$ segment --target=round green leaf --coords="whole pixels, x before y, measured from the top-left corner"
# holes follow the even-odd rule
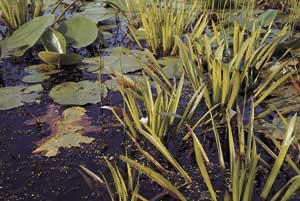
[[[73,47],[78,48],[85,47],[89,45],[96,40],[98,33],[98,29],[96,23],[89,19],[85,17],[81,16],[75,16],[70,19],[66,20],[62,23],[58,29],[58,31],[62,33],[66,38],[66,39],[69,44],[70,42]]]
[[[89,103],[93,103],[94,104],[100,102],[101,98],[102,97],[106,96],[106,88],[102,87],[99,83],[98,81],[94,82],[89,81],[85,80],[86,81],[76,82],[66,82],[58,85],[54,87],[50,90],[50,97],[56,102],[63,105],[84,105]]]

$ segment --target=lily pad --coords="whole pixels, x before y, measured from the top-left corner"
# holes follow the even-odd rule
[[[89,45],[96,40],[96,39],[98,35],[98,29],[96,23],[89,19],[85,17],[81,16],[75,16],[70,19],[66,20],[59,26],[58,31],[62,33],[66,38],[66,39],[69,44],[70,42],[73,47],[78,48],[85,47]]]
[[[125,88],[135,88],[135,86],[143,84],[145,84],[145,79],[143,76],[139,75],[123,75],[123,77],[122,78],[114,77],[111,79],[105,81],[104,83],[109,90],[114,91],[118,91],[118,87],[121,86]]]
[[[101,129],[96,127],[92,126],[89,118],[86,114],[86,110],[81,107],[71,107],[67,109],[60,116],[58,108],[54,105],[49,105],[46,115],[39,117],[33,119],[25,122],[28,125],[33,125],[37,123],[35,122],[45,123],[50,126],[51,134],[48,138],[42,139],[39,143],[39,147],[32,152],[33,154],[41,153],[48,157],[56,156],[60,148],[80,147],[81,144],[88,144],[95,140],[94,138],[85,136],[83,135],[90,132],[101,131]]]
[[[266,101],[265,102],[265,103],[276,107],[279,112],[283,114],[287,114],[291,112],[298,112],[300,109],[300,93],[291,83],[288,84],[280,87],[271,94],[272,98]]]
[[[50,78],[50,75],[42,74],[31,74],[33,75],[28,75],[22,78],[22,81],[26,83],[39,83],[44,81]]]
[[[11,37],[9,37],[6,41],[7,46],[10,51],[13,50],[17,49],[16,56],[21,56],[39,40],[47,28],[53,24],[55,19],[55,16],[51,14],[52,15],[46,15],[41,17],[37,17],[21,26],[21,27],[14,32]]]
[[[61,54],[56,52],[42,51],[38,53],[38,55],[41,60],[50,65],[58,65],[56,66],[65,65],[72,65],[81,63],[82,59],[83,58],[79,55],[74,53]]]
[[[38,102],[40,97],[39,93],[43,90],[42,86],[39,84],[26,87],[28,86],[18,86],[0,87],[0,92],[1,96],[0,103],[0,110],[6,110],[18,107],[23,105],[26,103]]]
[[[102,5],[96,5],[92,7],[91,6],[84,9],[85,10],[77,14],[79,16],[83,16],[91,20],[96,23],[116,17],[114,11],[110,8],[106,8]]]
[[[57,85],[51,89],[49,94],[52,99],[56,102],[63,105],[84,105],[90,103],[95,104],[99,102],[100,102],[102,97],[105,97],[107,92],[105,87],[97,81],[93,82],[85,80],[86,81],[76,82],[67,82]]]
[[[283,122],[278,116],[276,119],[275,117],[271,123],[270,123],[263,120],[259,121],[256,122],[256,126],[255,127],[257,130],[258,131],[262,133],[267,137],[283,140],[285,136],[284,136],[286,132],[286,126]],[[295,129],[295,140],[299,140],[300,138],[300,119],[299,116],[296,120]]]
[[[57,69],[57,67],[53,65],[41,64],[39,65],[33,65],[28,67],[23,70],[29,74],[30,75],[26,75],[22,80],[23,82],[32,83],[36,83],[41,82],[51,77],[49,76],[57,73],[61,71],[62,70]]]
[[[158,63],[163,66],[162,70],[169,79],[176,78],[180,78],[183,72],[183,68],[182,63],[180,59],[176,57],[165,57],[159,60],[158,59]]]
[[[135,53],[135,51],[131,51],[127,49],[123,48],[113,48],[111,54],[108,56],[103,56],[102,58],[104,67],[101,72],[103,74],[112,74],[114,70],[115,71],[125,74],[126,73],[134,72],[139,70],[143,68],[142,67],[140,63],[136,60],[130,57],[129,55]],[[89,72],[99,73],[100,62],[100,58],[98,57],[94,57],[94,58],[83,59],[83,64],[79,68],[87,70]],[[144,58],[139,58],[143,61],[144,59],[146,63],[146,61]]]

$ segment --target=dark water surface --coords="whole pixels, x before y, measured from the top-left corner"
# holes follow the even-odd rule
[[[60,149],[59,154],[55,157],[48,158],[42,155],[32,154],[41,139],[51,134],[47,124],[27,125],[24,122],[38,116],[46,115],[48,104],[55,104],[61,112],[69,107],[56,104],[48,95],[49,90],[54,86],[67,81],[96,80],[97,75],[79,70],[75,67],[69,67],[60,73],[53,76],[49,79],[42,83],[43,90],[40,104],[33,103],[20,107],[0,112],[0,201],[15,201],[20,200],[29,201],[33,200],[44,201],[96,201],[109,200],[107,193],[102,189],[93,184],[89,185],[79,172],[79,165],[83,164],[96,173],[102,172],[110,178],[110,174],[105,165],[103,159],[104,155],[110,159],[117,159],[124,151],[126,146],[123,128],[110,126],[115,120],[109,111],[101,109],[101,104],[91,104],[84,106],[87,110],[87,114],[92,120],[92,126],[107,127],[101,132],[94,132],[87,134],[96,138],[91,144],[85,144],[78,148]],[[208,191],[203,183],[192,153],[191,145],[182,143],[180,136],[176,136],[168,142],[168,147],[176,158],[193,178],[196,182],[188,188],[182,190],[188,200],[210,200]],[[213,165],[209,168],[213,184],[218,195],[222,198],[228,186],[229,174],[220,172],[217,166],[217,153],[213,137],[209,136],[202,142]],[[28,85],[20,80],[25,76],[24,68],[32,64],[23,61],[3,60],[0,63],[0,86],[7,86]],[[158,186],[144,177],[140,177],[141,194],[150,199],[161,192]],[[259,193],[265,182],[268,173],[263,169],[258,172],[255,200],[259,200]],[[112,105],[116,106],[122,104],[120,95],[110,93],[104,100],[102,105]],[[277,181],[277,185],[273,188],[273,194],[293,175],[281,174]],[[180,177],[169,177],[171,181],[180,183]],[[187,100],[191,94],[186,90],[184,96]],[[160,200],[174,200],[171,198],[165,197]],[[162,160],[163,166],[170,166]],[[148,149],[152,153],[156,154],[155,150]],[[267,161],[272,159],[262,156]],[[118,164],[122,169],[125,164]],[[149,144],[144,144],[146,148]],[[131,154],[135,154],[134,150]]]

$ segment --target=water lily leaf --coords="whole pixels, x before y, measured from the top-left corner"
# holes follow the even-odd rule
[[[280,87],[270,95],[274,97],[267,100],[266,99],[265,103],[271,106],[275,106],[278,111],[283,114],[288,114],[292,112],[298,112],[300,109],[300,92],[294,87],[292,83],[290,83]]]
[[[163,66],[162,70],[169,79],[176,78],[180,78],[183,72],[183,67],[180,59],[175,57],[165,57],[158,60],[158,63]]]
[[[286,128],[286,126],[282,120],[278,117],[276,118],[274,118],[271,123],[267,122],[268,121],[260,120],[255,122],[257,131],[262,133],[267,137],[269,137],[281,140],[285,138]],[[299,116],[296,120],[295,129],[295,140],[296,140],[300,139],[300,119]]]
[[[56,52],[61,54],[65,54],[66,52],[66,41],[63,35],[59,32],[52,29],[48,29],[42,36],[41,40],[43,44],[43,45],[47,51]]]
[[[66,38],[66,39],[69,44],[70,42],[73,47],[78,48],[85,47],[89,45],[96,40],[96,39],[98,35],[98,29],[96,23],[89,19],[85,17],[81,16],[75,16],[70,19],[66,20],[59,26],[58,31],[62,33]]]
[[[53,24],[55,19],[55,16],[51,14],[52,15],[47,15],[39,17],[37,17],[21,26],[21,27],[14,32],[11,37],[9,37],[6,41],[7,46],[10,51],[16,49],[21,49],[15,53],[18,56],[20,56],[35,44],[40,38],[43,34],[47,28]]]
[[[81,107],[71,107],[67,109],[60,116],[58,108],[54,105],[49,105],[46,115],[39,117],[33,119],[25,122],[28,125],[33,125],[37,122],[45,123],[50,126],[51,134],[48,138],[42,139],[39,143],[39,147],[32,152],[33,154],[41,153],[48,157],[56,156],[60,148],[80,147],[81,144],[88,144],[95,140],[94,138],[85,136],[83,135],[90,132],[101,131],[101,129],[91,125],[90,118],[86,114],[86,110]]]
[[[41,60],[48,64],[53,65],[72,65],[81,63],[82,59],[83,58],[79,55],[74,53],[61,54],[56,52],[41,51],[38,55]]]
[[[25,68],[24,71],[29,74],[46,74],[48,75],[55,74],[61,71],[61,70],[57,68],[57,67],[53,65],[43,64],[40,64],[36,65],[32,65]]]
[[[32,83],[36,83],[41,82],[51,77],[49,76],[57,73],[61,71],[55,66],[53,65],[41,64],[39,65],[33,65],[28,67],[23,70],[29,74],[30,75],[26,75],[22,80],[23,82]]]
[[[256,19],[256,23],[257,23],[263,27],[268,27],[272,22],[273,21],[274,21],[278,13],[278,10],[271,9],[267,9],[269,10],[265,11],[260,15],[259,16],[257,20]]]
[[[18,86],[0,87],[0,92],[1,96],[0,103],[0,110],[6,110],[18,107],[23,105],[26,103],[38,102],[39,97],[40,97],[39,93],[43,90],[42,86],[40,84],[36,85],[33,85],[28,87],[26,86]]]
[[[106,8],[102,5],[96,5],[93,7],[88,7],[84,9],[85,10],[77,14],[79,16],[83,16],[91,20],[96,23],[113,18],[115,16],[114,11],[110,8]]]
[[[101,71],[102,74],[113,74],[113,70],[114,71],[120,72],[124,74],[137,71],[141,69],[142,69],[142,67],[139,62],[129,56],[127,53],[132,54],[134,54],[134,51],[129,51],[128,49],[124,48],[113,48],[111,54],[108,56],[102,56],[104,68]],[[84,69],[88,71],[88,72],[99,73],[99,69],[101,65],[100,62],[100,58],[98,57],[93,58],[84,59],[83,61],[83,65],[79,66],[80,69]],[[139,59],[144,60],[144,57]]]
[[[102,97],[105,97],[107,92],[105,87],[104,87],[97,81],[93,82],[85,80],[75,83],[77,82],[67,82],[57,85],[51,89],[49,94],[52,99],[56,102],[63,105],[84,105],[90,103],[96,104],[96,103],[100,102]]]
[[[31,74],[33,75],[28,75],[22,78],[22,81],[28,83],[38,83],[43,82],[43,81],[48,79],[49,77],[50,79],[50,76],[45,74]]]
[[[145,84],[145,79],[143,76],[139,75],[123,75],[123,77],[122,78],[116,77],[112,77],[114,78],[105,81],[104,83],[107,88],[108,89],[112,91],[118,91],[119,86],[120,87],[129,88],[134,88],[138,85]]]

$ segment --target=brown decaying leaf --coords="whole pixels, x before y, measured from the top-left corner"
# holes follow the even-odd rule
[[[102,128],[98,128],[91,125],[90,118],[86,115],[86,111],[84,108],[76,106],[77,107],[71,107],[63,111],[62,116],[60,114],[58,106],[52,104],[48,106],[48,110],[46,114],[42,116],[34,118],[25,122],[25,124],[29,125],[33,125],[37,123],[45,123],[50,126],[51,134],[50,136],[43,139],[38,143],[39,146],[33,152],[34,154],[41,153],[47,157],[56,156],[60,147],[68,148],[75,147],[79,147],[81,143],[87,144],[92,142],[95,138],[89,137],[83,135],[90,132],[102,131]]]

